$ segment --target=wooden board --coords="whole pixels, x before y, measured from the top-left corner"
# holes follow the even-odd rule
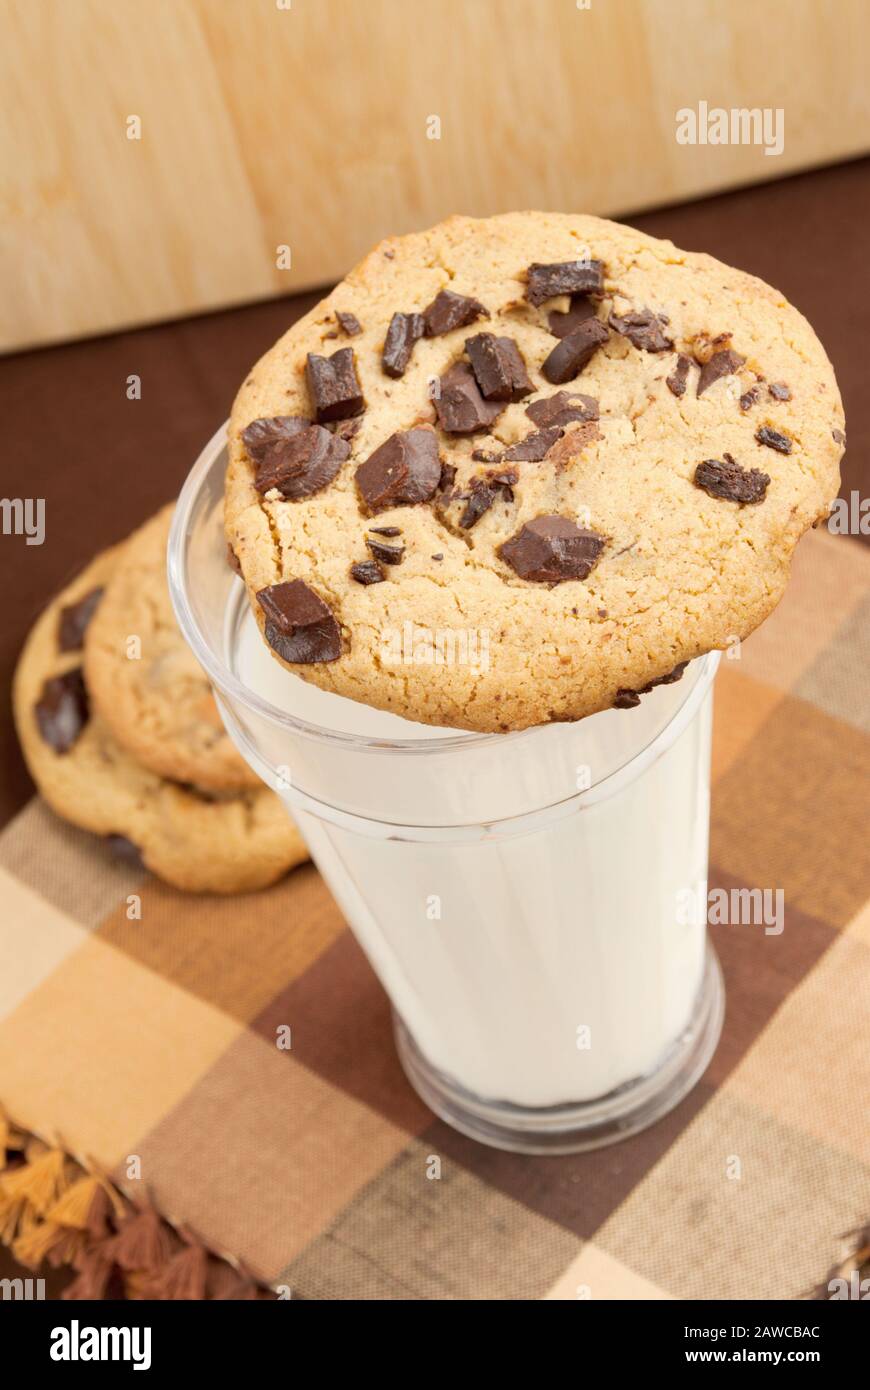
[[[288,0],[229,0],[0,0],[3,176],[2,251],[6,273],[0,343],[6,349],[69,338],[331,282],[383,235],[425,226],[456,210],[478,215],[527,206],[615,214],[674,201],[863,152],[870,144],[870,103],[863,65],[870,33],[870,3],[858,0],[591,0],[587,10],[572,0]],[[770,158],[759,145],[687,145],[676,142],[676,112],[703,101],[710,106],[783,109],[784,153]],[[291,268],[277,267],[278,246],[290,246]],[[141,120],[141,139],[126,138],[131,115]],[[441,121],[440,139],[430,139],[434,116]]]

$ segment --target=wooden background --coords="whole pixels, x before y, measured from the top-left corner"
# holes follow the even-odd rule
[[[40,344],[288,292],[336,280],[380,236],[430,224],[455,210],[475,214],[533,206],[616,214],[655,206],[860,153],[870,146],[870,100],[866,78],[870,0],[591,0],[588,11],[572,0],[288,0],[225,0],[0,0],[2,250],[5,278],[0,349]],[[675,112],[704,100],[711,106],[784,108],[785,151],[775,158],[752,146],[680,146],[675,141]],[[275,265],[279,245],[291,247],[291,269]],[[141,140],[126,138],[130,115],[141,118]],[[441,140],[427,139],[427,117],[441,120]]]

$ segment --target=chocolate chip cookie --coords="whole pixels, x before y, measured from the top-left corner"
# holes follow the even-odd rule
[[[209,794],[160,776],[140,765],[119,743],[92,703],[83,663],[83,644],[126,553],[122,545],[101,555],[45,609],[29,636],[15,674],[13,697],[16,725],[28,767],[44,799],[62,817],[107,839],[109,846],[126,855],[139,854],[144,866],[175,887],[192,891],[230,893],[264,888],[308,856],[303,842],[277,796],[262,784],[247,790]]]
[[[804,530],[826,517],[838,488],[844,414],[831,365],[808,323],[775,289],[718,261],[593,217],[521,212],[479,221],[457,216],[424,233],[386,240],[263,357],[246,378],[231,411],[225,528],[261,630],[277,661],[322,688],[422,722],[483,731],[505,731],[631,705],[695,657],[748,635],[772,611],[785,589],[793,550]]]
[[[96,710],[120,746],[151,772],[207,790],[228,791],[257,787],[260,782],[233,746],[219,715],[208,680],[193,657],[178,628],[171,605],[166,577],[166,547],[173,511],[171,504],[142,526],[127,541],[87,631],[84,664],[86,683]]]

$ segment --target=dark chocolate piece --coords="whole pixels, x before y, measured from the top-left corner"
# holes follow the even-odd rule
[[[836,428],[831,431],[833,439],[844,447],[846,446],[846,436],[842,430]]]
[[[558,583],[568,580],[584,580],[596,563],[605,543],[604,537],[590,530],[578,527],[571,519],[556,515],[542,515],[525,524],[518,533],[500,546],[497,553],[521,578],[544,583]]]
[[[82,668],[77,667],[61,675],[49,678],[43,684],[39,699],[35,706],[35,715],[42,739],[58,754],[66,754],[74,745],[88,722],[89,714],[89,701]]]
[[[619,316],[612,312],[609,317],[609,324],[612,329],[629,340],[635,348],[653,353],[668,351],[673,347],[673,342],[663,331],[668,319],[663,315],[655,313],[646,307]]]
[[[360,414],[365,410],[365,402],[357,375],[353,349],[349,347],[340,349],[328,358],[311,353],[306,356],[306,376],[317,423],[350,418]]]
[[[467,326],[481,317],[489,317],[488,311],[477,299],[461,295],[449,290],[442,290],[436,297],[421,313],[425,322],[425,333],[427,337],[439,336],[459,328]]]
[[[560,341],[544,361],[541,369],[545,378],[553,384],[561,385],[575,378],[601,345],[608,340],[609,334],[607,327],[597,318],[590,318],[570,335]]]
[[[276,488],[285,500],[299,500],[316,494],[331,483],[350,454],[350,446],[346,440],[317,424],[311,424],[289,437],[278,440],[266,448],[258,464],[254,485],[261,496]]]
[[[336,311],[335,317],[338,324],[342,331],[348,336],[356,336],[362,332],[362,326],[357,318],[354,314],[348,312]]]
[[[422,314],[397,312],[392,315],[387,332],[382,353],[382,366],[387,375],[395,379],[403,375],[411,358],[414,346],[417,340],[424,336],[425,322]]]
[[[758,387],[751,387],[748,391],[741,395],[739,399],[739,406],[742,411],[747,412],[757,402],[759,395]]]
[[[366,543],[374,558],[383,564],[397,565],[402,562],[405,552],[405,545],[392,546],[385,544],[381,541],[366,537]]]
[[[334,435],[349,442],[354,437],[361,427],[362,421],[359,417],[353,419],[341,420],[333,423],[327,426]]]
[[[104,591],[103,587],[97,587],[88,592],[74,604],[66,606],[61,609],[58,628],[58,649],[64,652],[80,650],[83,646],[85,632],[95,612]]]
[[[595,307],[591,300],[585,295],[572,295],[570,306],[567,311],[553,310],[549,312],[547,321],[550,333],[557,338],[563,338],[571,334],[584,322],[589,318],[595,316]]]
[[[445,462],[442,466],[438,487],[438,493],[447,493],[454,485],[457,470],[455,466]]]
[[[716,381],[725,376],[735,373],[744,363],[745,359],[731,349],[725,349],[713,354],[706,363],[702,365],[695,394],[699,397]]]
[[[356,482],[363,501],[372,513],[397,505],[412,505],[426,501],[433,496],[438,487],[442,471],[436,435],[431,427],[422,426],[406,431],[396,432],[375,450],[356,470]]]
[[[352,579],[361,584],[366,586],[384,581],[386,577],[381,565],[374,559],[353,563],[350,568],[350,574]]]
[[[305,417],[295,416],[280,416],[254,420],[242,432],[241,438],[247,453],[255,464],[260,463],[267,449],[275,443],[294,436],[311,425],[311,420]]]
[[[515,341],[509,337],[500,337],[488,332],[483,332],[465,340],[465,346],[478,386],[485,399],[506,402],[520,400],[534,389],[528,376],[525,363]]]
[[[697,466],[693,480],[695,485],[707,492],[711,497],[751,504],[760,503],[764,498],[771,479],[767,474],[755,469],[745,470],[727,452],[721,461],[713,459],[706,460]]]
[[[444,556],[443,553],[435,553],[430,558],[434,561],[438,562],[443,561]]]
[[[368,527],[369,533],[385,537],[396,537],[402,534],[401,528],[397,526],[386,526],[382,527]]]
[[[339,626],[329,606],[302,580],[292,580],[269,586],[257,592],[256,596],[266,616],[265,632],[266,640],[285,662],[298,664],[311,664],[336,660],[341,654],[341,636]]]
[[[526,461],[531,462],[539,462],[543,460],[551,448],[564,433],[563,429],[558,426],[552,426],[531,433],[513,445],[504,453],[503,458],[506,462]]]
[[[640,696],[651,692],[655,687],[675,683],[681,679],[688,662],[681,662],[672,671],[661,677],[653,679],[638,690],[634,690],[627,688],[618,688],[613,708],[632,708],[640,705]]]
[[[557,440],[551,447],[547,455],[547,461],[554,466],[557,472],[561,471],[567,462],[576,459],[588,445],[602,437],[597,421],[587,421],[579,424],[563,433],[562,438]]]
[[[464,494],[466,505],[458,522],[460,529],[470,529],[491,506],[500,493],[505,501],[512,502],[514,498],[513,487],[519,479],[515,470],[506,470],[499,473],[490,473],[483,477],[475,477],[471,480],[468,494]]]
[[[666,384],[670,391],[679,399],[685,392],[690,365],[690,359],[684,354],[679,354],[673,370],[666,379]]]
[[[466,505],[458,521],[459,528],[467,530],[471,529],[485,512],[491,507],[497,494],[495,490],[488,485],[484,479],[478,477],[471,479]]]
[[[599,419],[599,403],[596,399],[578,392],[560,391],[534,402],[525,408],[525,412],[538,427],[564,426],[574,421],[591,421]]]
[[[504,407],[504,402],[486,402],[479,389],[472,368],[468,363],[460,361],[454,364],[440,379],[440,394],[434,401],[438,423],[446,433],[468,433],[488,429]]]
[[[776,382],[769,384],[768,389],[770,396],[779,401],[788,401],[792,398],[790,388],[784,383]]]
[[[762,426],[756,432],[754,437],[758,443],[786,455],[792,453],[792,440],[787,436],[767,426]]]
[[[549,299],[563,294],[588,293],[600,294],[603,290],[603,262],[596,260],[582,260],[559,263],[533,263],[528,267],[526,297],[531,304],[537,306]]]

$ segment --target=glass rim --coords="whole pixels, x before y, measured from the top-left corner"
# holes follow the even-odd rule
[[[464,751],[486,745],[504,746],[554,726],[550,723],[504,733],[483,733],[459,730],[442,737],[391,738],[360,735],[325,727],[287,712],[245,686],[216,653],[198,624],[187,590],[187,547],[191,518],[205,480],[227,445],[229,420],[223,423],[204,447],[187,476],[176,502],[167,547],[167,574],[171,603],[181,631],[196,659],[223,696],[276,725],[311,741],[353,748],[361,752],[415,755]],[[641,757],[652,745],[663,739],[675,721],[684,715],[695,691],[707,689],[719,664],[720,653],[715,650],[695,659],[703,664],[696,681],[686,691],[686,695],[667,722],[652,735],[649,742],[632,754],[629,761]],[[562,724],[582,724],[583,720],[562,722]]]

